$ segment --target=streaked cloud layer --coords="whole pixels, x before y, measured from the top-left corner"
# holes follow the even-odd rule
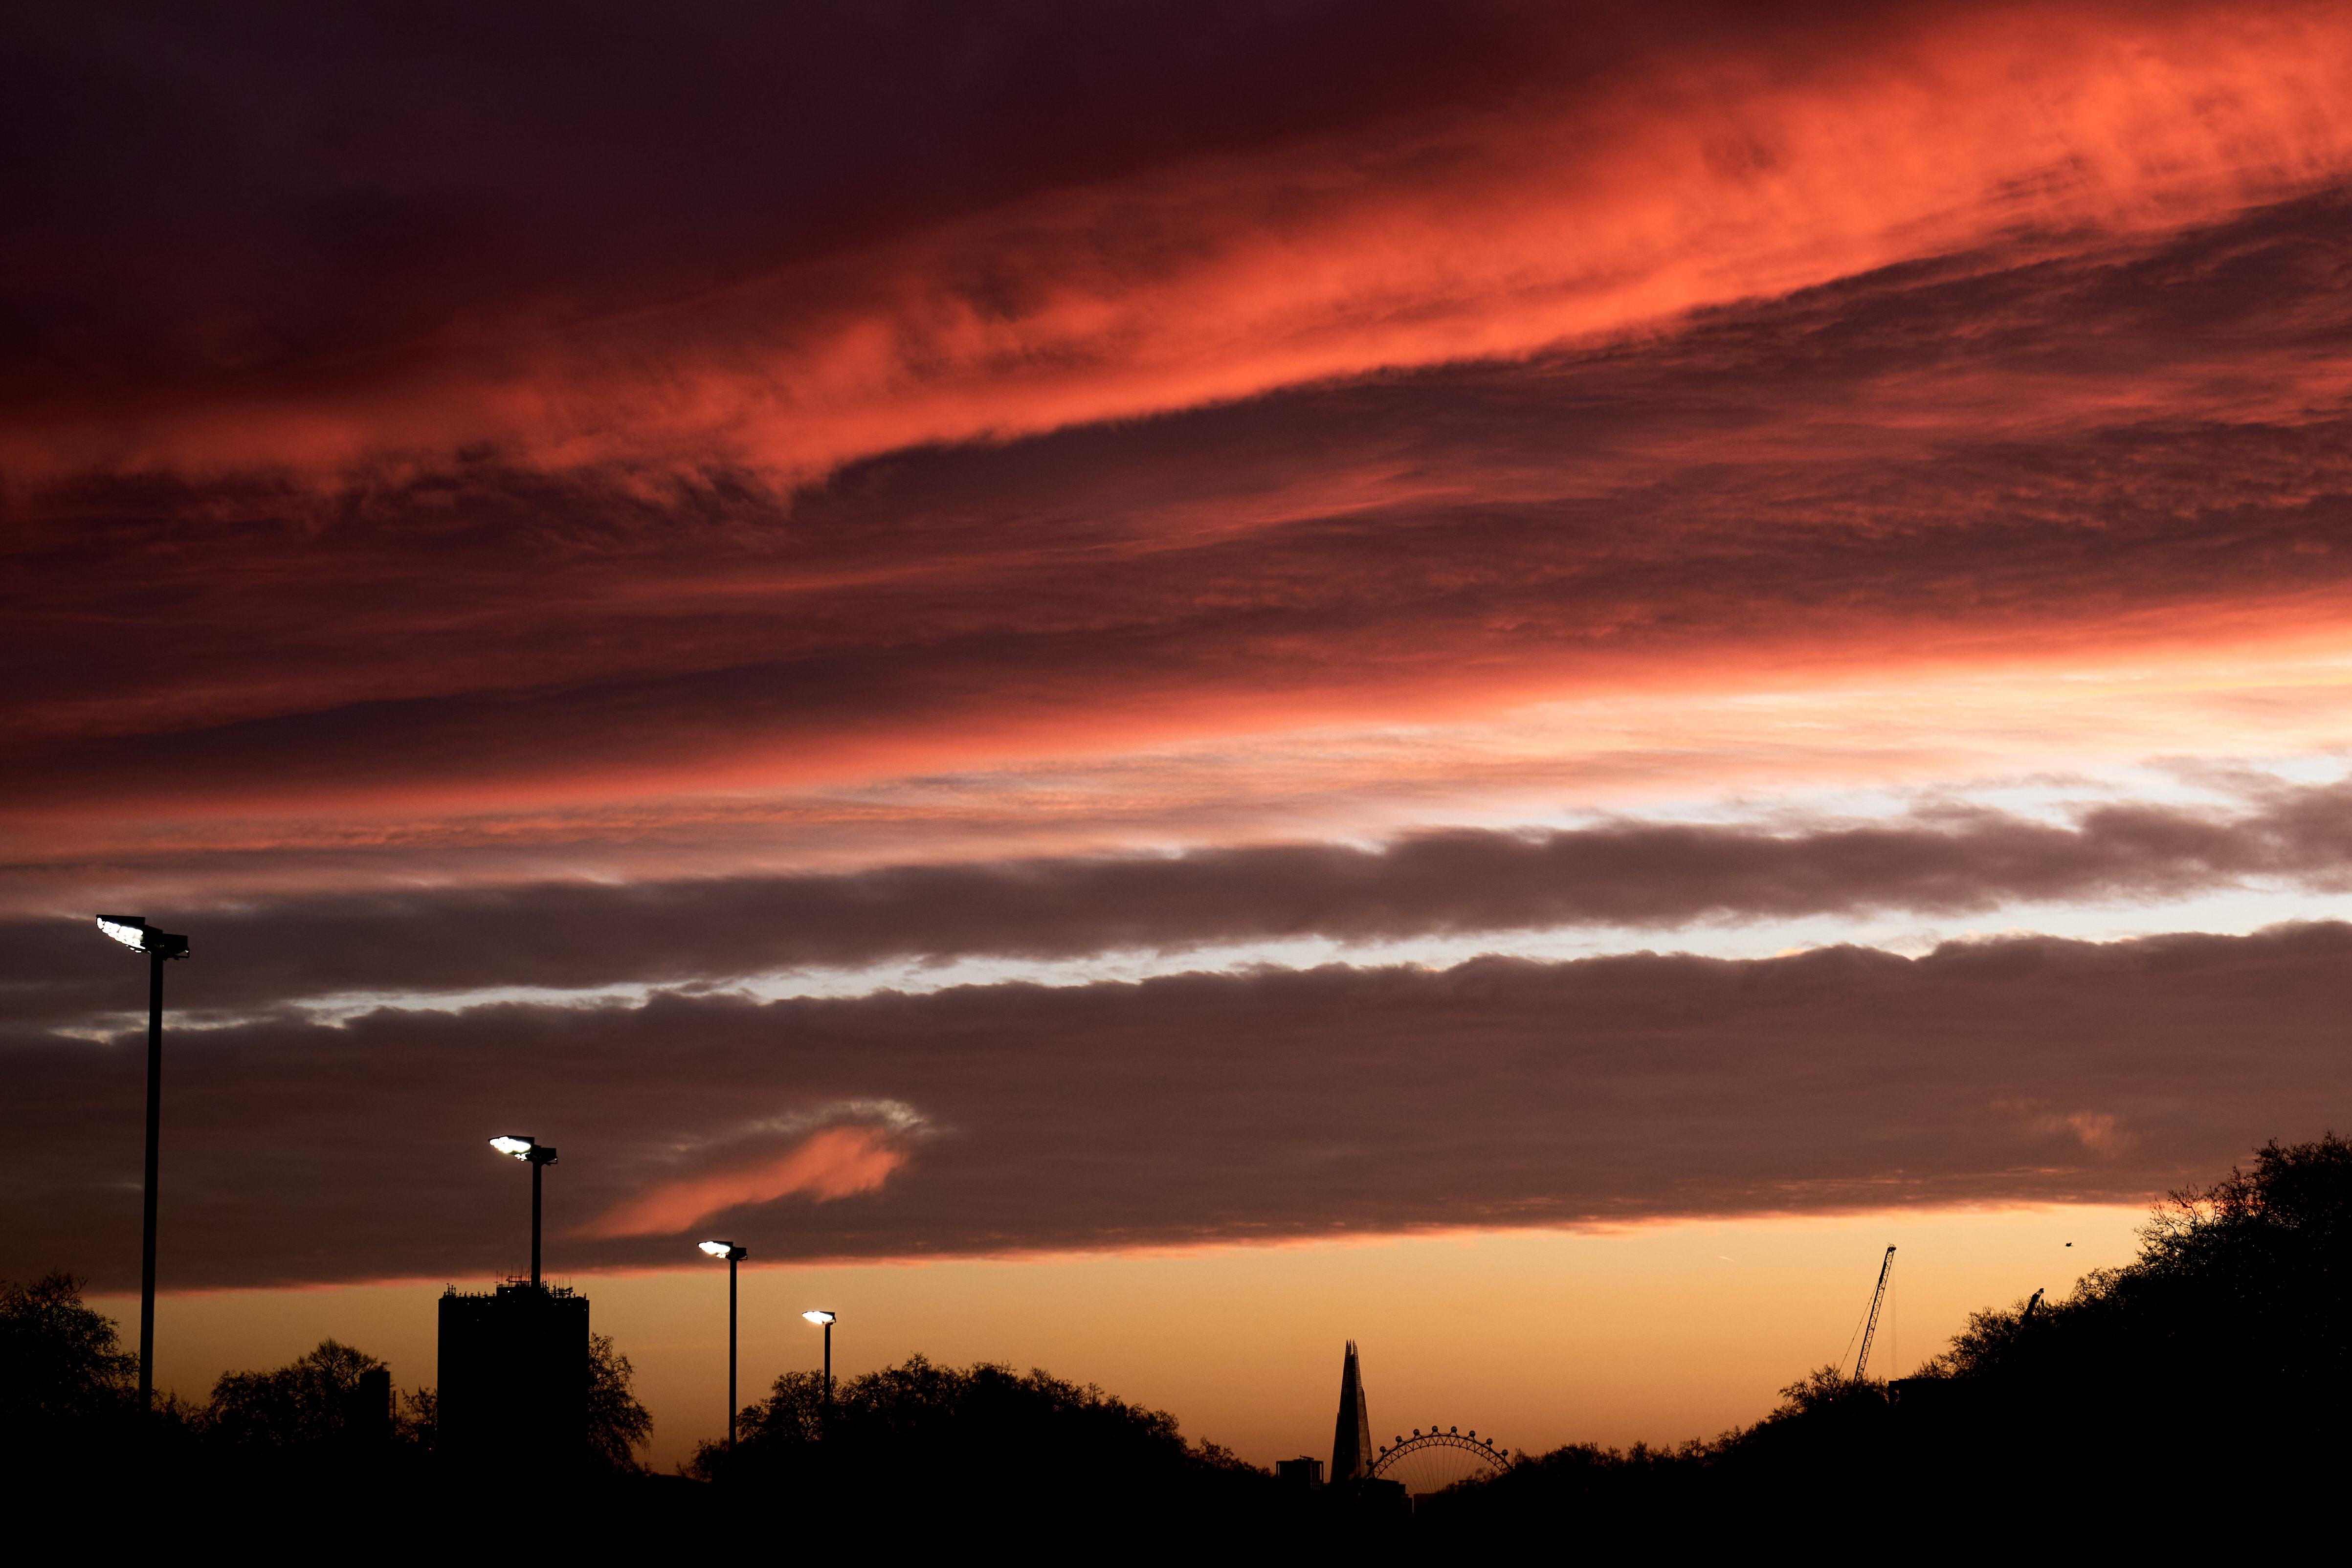
[[[2105,946],[2030,938],[1953,946],[1916,961],[1853,947],[1749,962],[1640,955],[1552,965],[1494,958],[1444,970],[1336,967],[1058,988],[1020,985],[815,1001],[664,996],[640,1007],[379,1010],[338,1028],[274,1020],[207,1033],[174,1061],[174,1277],[188,1285],[488,1273],[515,1264],[519,1186],[479,1146],[480,1127],[563,1132],[549,1203],[567,1269],[677,1265],[698,1225],[750,1245],[761,1258],[913,1257],[1301,1239],[1455,1227],[1518,1227],[1963,1203],[2129,1200],[2217,1166],[2283,1123],[2342,1124],[2352,1103],[2340,1064],[2344,1009],[2352,1002],[2352,928],[2331,924],[2239,937],[2179,936]],[[9,1238],[10,1263],[136,1233],[140,1041],[14,1041],[2,1162],[25,1221]]]
[[[673,794],[814,786],[1327,726],[1495,717],[1532,701],[1699,689],[1751,695],[1798,684],[2004,665],[2047,675],[2118,661],[2163,670],[2329,640],[2342,612],[2345,302],[2335,278],[2346,214],[2332,195],[2120,250],[1982,273],[1941,264],[1708,317],[1651,344],[1391,377],[1013,444],[882,458],[789,496],[740,471],[526,473],[491,463],[321,499],[276,486],[101,486],[21,521],[11,641],[23,674],[9,820],[20,838],[87,852],[91,815],[364,820],[575,811]]]
[[[184,984],[198,1018],[226,1018],[347,996],[425,997],[520,988],[586,993],[615,986],[727,982],[791,971],[984,957],[1056,961],[1130,950],[1165,954],[1318,936],[1360,945],[1429,936],[1488,936],[1588,925],[1673,932],[1695,925],[1880,913],[1974,914],[2014,904],[2134,899],[2148,902],[2260,883],[2325,894],[2352,887],[2352,785],[2270,786],[2236,811],[2139,803],[2098,805],[2068,825],[1953,804],[1874,823],[1727,824],[1614,821],[1580,830],[1427,831],[1374,848],[1308,843],[1203,850],[1183,854],[893,866],[831,875],[460,888],[249,901],[204,915],[208,966]],[[83,963],[88,936],[79,921],[25,920],[0,925],[0,945],[30,961],[8,993],[16,1016],[86,1028],[123,1005],[120,976]]]
[[[25,239],[0,266],[0,635],[11,680],[0,744],[0,1068],[26,1124],[4,1163],[30,1268],[84,1226],[119,1225],[124,972],[76,924],[105,904],[188,928],[185,1133],[213,1283],[359,1278],[491,1260],[459,1156],[484,1126],[561,1132],[583,1258],[631,1265],[713,1213],[779,1247],[879,1258],[1931,1202],[2130,1198],[2334,1113],[2321,1029],[2352,841],[2352,26],[2336,6],[1909,5],[761,7],[665,14],[292,9],[11,20],[5,194]],[[1710,934],[1796,921],[1834,935],[1883,915],[1985,916],[2000,941],[1730,961]],[[2138,932],[2252,889],[2303,925],[2067,944],[2086,907],[2130,904]],[[289,1197],[341,1241],[288,1253],[256,1197],[315,1139],[351,1148],[352,1181]],[[1049,983],[887,990],[893,974],[1015,962]],[[1566,932],[1680,952],[1539,963]],[[1099,983],[1112,954],[1215,971]],[[399,1168],[436,1187],[397,1211],[369,1207]],[[1301,942],[1352,961],[1286,970]]]

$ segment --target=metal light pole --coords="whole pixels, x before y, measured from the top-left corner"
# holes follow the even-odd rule
[[[152,1409],[158,1198],[163,1019],[163,973],[165,960],[188,956],[188,937],[149,928],[143,917],[99,915],[95,921],[104,934],[124,945],[144,952],[149,958],[150,980],[143,1183],[142,1265],[142,1309],[139,1359],[139,1398],[142,1410]]]
[[[738,1265],[748,1254],[747,1249],[725,1241],[705,1241],[698,1244],[699,1249],[709,1256],[724,1259],[729,1264],[728,1408],[727,1444],[730,1450],[735,1447],[737,1420]]]
[[[534,1137],[509,1134],[488,1140],[494,1149],[529,1163],[532,1176],[530,1267],[530,1282],[534,1289],[541,1287],[542,1173],[546,1166],[556,1163],[558,1152],[554,1147],[538,1145]]]
[[[837,1315],[830,1310],[815,1310],[803,1313],[804,1320],[822,1326],[824,1331],[823,1372],[823,1396],[824,1405],[829,1408],[833,1384],[831,1369],[831,1338],[832,1327]]]

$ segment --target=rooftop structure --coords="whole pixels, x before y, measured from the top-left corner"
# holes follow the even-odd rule
[[[1306,1490],[1318,1489],[1323,1485],[1324,1462],[1319,1458],[1309,1456],[1277,1460],[1275,1467],[1277,1479],[1285,1486]]]

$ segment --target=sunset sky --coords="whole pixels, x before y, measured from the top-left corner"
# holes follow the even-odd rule
[[[988,1357],[1104,1385],[1257,1460],[1328,1450],[1342,1341],[1360,1343],[1377,1436],[1439,1420],[1529,1448],[1711,1434],[1848,1344],[1885,1245],[1899,1244],[1902,1328],[1874,1369],[1906,1371],[1979,1308],[2125,1259],[2151,1197],[2352,1115],[2352,11],[2339,5],[1103,4],[21,7],[0,23],[0,632],[8,675],[0,755],[0,1277],[72,1269],[136,1334],[144,982],[89,916],[135,911],[194,941],[168,977],[158,1382],[188,1396],[335,1334],[432,1382],[431,1298],[526,1266],[528,1176],[483,1141],[513,1131],[551,1142],[548,1260],[635,1362],[665,1466],[723,1427],[724,1279],[695,1240],[747,1245],[745,1395],[815,1355],[802,1308],[837,1308],[841,1367]]]

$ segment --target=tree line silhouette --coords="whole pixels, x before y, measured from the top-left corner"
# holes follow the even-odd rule
[[[2352,1145],[2331,1134],[2312,1144],[2267,1145],[2217,1185],[2174,1193],[2153,1211],[2134,1263],[2085,1275],[2064,1299],[1978,1312],[1941,1356],[1908,1378],[1858,1381],[1825,1366],[1786,1389],[1780,1407],[1751,1427],[1672,1448],[1569,1446],[1423,1500],[1406,1516],[1334,1490],[1312,1495],[1179,1431],[1175,1418],[1037,1371],[935,1365],[922,1356],[827,1387],[815,1373],[788,1373],[740,1416],[738,1443],[704,1442],[674,1476],[650,1475],[635,1458],[651,1427],[625,1357],[602,1335],[591,1342],[591,1437],[567,1475],[534,1481],[535,1500],[564,1500],[541,1523],[616,1542],[637,1531],[766,1539],[784,1516],[802,1541],[1069,1536],[1160,1548],[1238,1542],[1474,1552],[1549,1544],[1699,1551],[1817,1538],[1823,1522],[1886,1529],[1934,1521],[1937,1542],[2186,1534],[2226,1517],[2242,1536],[2312,1519],[2331,1504],[2352,1447],[2342,1411],[2352,1385]],[[61,1510],[151,1493],[159,1506],[312,1521],[394,1508],[415,1521],[512,1504],[436,1467],[433,1391],[393,1395],[383,1363],[331,1339],[282,1368],[225,1375],[200,1406],[167,1397],[151,1416],[134,1408],[133,1362],[69,1275],[0,1285],[0,1464],[22,1495]]]
[[[799,1371],[780,1375],[769,1396],[739,1416],[737,1446],[708,1441],[698,1448],[686,1472],[732,1496],[822,1498],[826,1513],[840,1521],[890,1516],[900,1530],[1017,1529],[1045,1509],[1065,1523],[1109,1526],[1138,1519],[1163,1519],[1182,1534],[1206,1520],[1230,1527],[1258,1517],[1276,1500],[1269,1474],[1212,1443],[1187,1443],[1174,1417],[1034,1370],[1022,1375],[1004,1366],[942,1367],[918,1354],[902,1364],[846,1380],[827,1394],[821,1375]]]
[[[81,1301],[81,1281],[59,1270],[28,1282],[0,1281],[0,1474],[32,1504],[21,1513],[84,1534],[100,1519],[112,1534],[129,1529],[170,1533],[184,1527],[185,1515],[226,1516],[249,1535],[298,1535],[353,1515],[396,1507],[418,1520],[465,1523],[491,1512],[489,1490],[435,1465],[437,1405],[432,1387],[396,1392],[382,1360],[331,1338],[278,1369],[225,1373],[201,1403],[161,1394],[152,1411],[142,1413],[136,1399],[136,1358],[120,1349],[117,1325]],[[651,1416],[633,1393],[633,1367],[608,1336],[592,1336],[583,1372],[588,1392],[588,1427],[574,1463],[541,1481],[572,1497],[605,1495],[645,1475],[635,1452],[650,1435]]]

